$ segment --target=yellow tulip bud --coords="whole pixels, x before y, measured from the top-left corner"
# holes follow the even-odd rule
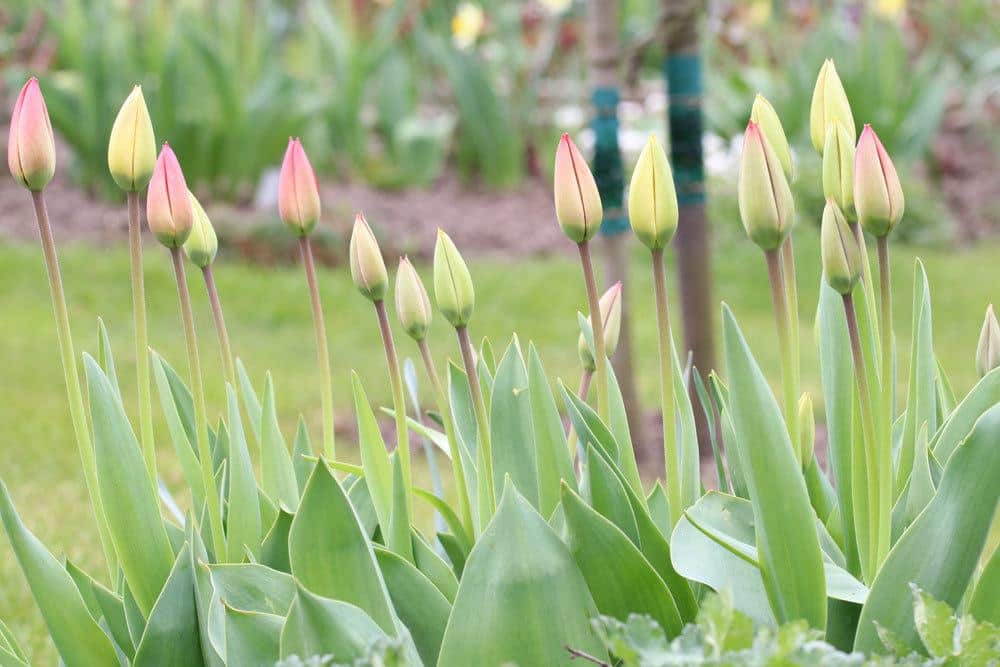
[[[794,204],[790,188],[779,160],[757,124],[751,120],[745,133],[738,180],[738,204],[743,224],[750,239],[764,250],[776,249],[781,245],[791,228],[794,215]]]
[[[828,199],[823,213],[821,229],[821,255],[824,274],[827,282],[834,290],[843,295],[849,294],[860,277],[861,271],[861,261],[860,250],[855,236],[838,206],[832,199]]]
[[[439,229],[435,248],[433,266],[434,288],[437,305],[442,314],[455,328],[465,327],[471,319],[475,304],[474,286],[467,266],[453,242],[444,231]]]
[[[833,199],[844,212],[849,211],[853,203],[854,173],[854,158],[855,147],[846,129],[837,121],[827,126],[822,158],[822,175],[824,196],[829,199]]]
[[[669,243],[676,230],[678,221],[678,203],[671,169],[664,151],[654,135],[651,135],[640,155],[633,172],[628,195],[628,211],[630,223],[638,239],[651,250],[662,249]]]
[[[204,269],[214,261],[218,248],[217,236],[211,222],[204,209],[193,193],[188,192],[193,212],[193,223],[191,231],[183,245],[183,249],[191,261],[197,266]]]
[[[1000,365],[1000,324],[995,316],[992,304],[990,304],[987,309],[976,352],[976,364],[979,375],[983,376]]]
[[[756,123],[779,159],[786,176],[790,180],[794,179],[792,160],[789,145],[781,121],[773,107],[768,100],[758,93],[755,98],[751,111],[751,120]]]
[[[423,340],[432,320],[432,312],[427,292],[417,272],[406,256],[400,259],[395,285],[395,298],[398,317],[403,328],[410,337],[418,341]]]
[[[140,86],[136,85],[128,96],[120,109],[112,127],[108,147],[108,163],[110,172],[118,186],[123,190],[129,192],[138,192],[149,183],[156,161],[156,146],[153,128],[147,106]]]
[[[810,130],[812,142],[817,151],[822,151],[824,146],[827,126],[837,121],[843,125],[853,144],[857,135],[852,112],[847,96],[832,60],[826,60],[820,70],[813,93],[810,111]]]
[[[859,221],[866,231],[877,237],[885,236],[892,231],[902,218],[905,206],[904,196],[897,172],[891,159],[879,139],[870,125],[865,125],[857,146],[855,156],[854,183],[854,199]]]
[[[356,286],[363,295],[373,301],[379,301],[383,300],[387,290],[388,282],[388,276],[380,248],[371,228],[362,214],[358,212],[356,216],[350,240],[349,251],[351,275]]]
[[[599,300],[599,304],[602,322],[606,356],[612,357],[619,342],[622,318],[622,283],[619,281],[610,287]],[[582,331],[578,341],[578,352],[584,369],[591,371],[595,370],[595,362],[592,349]]]
[[[556,152],[554,174],[554,198],[557,219],[565,234],[576,243],[581,243],[590,239],[598,232],[603,218],[602,204],[595,180],[587,162],[567,134],[563,134]]]

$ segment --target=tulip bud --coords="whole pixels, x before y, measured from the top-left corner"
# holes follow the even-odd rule
[[[189,235],[183,246],[184,251],[192,262],[197,266],[203,269],[210,265],[215,259],[218,248],[218,240],[213,226],[204,209],[193,193],[188,192],[193,212],[193,224]]]
[[[976,364],[979,375],[983,376],[1000,365],[1000,326],[994,312],[992,304],[990,304],[987,309],[976,352]]]
[[[279,214],[284,223],[300,236],[307,236],[315,227],[319,219],[321,209],[317,178],[299,139],[290,137],[280,172],[278,188],[278,200]]]
[[[379,246],[371,228],[362,214],[357,213],[349,245],[350,267],[353,281],[361,293],[372,301],[379,301],[383,300],[387,290],[388,282],[387,272]]]
[[[165,143],[157,160],[148,188],[146,213],[149,226],[158,240],[169,248],[180,248],[189,235],[194,222],[194,213],[188,189],[179,163],[169,144]]]
[[[633,172],[628,195],[628,212],[631,226],[639,240],[651,250],[662,249],[669,243],[676,230],[678,221],[678,205],[671,169],[664,151],[654,135],[651,135],[640,155]]]
[[[855,156],[854,181],[854,199],[859,221],[866,231],[877,237],[885,236],[898,224],[903,215],[905,202],[901,185],[893,163],[881,142],[870,126],[866,124],[857,145]]]
[[[622,317],[622,283],[619,281],[610,287],[599,300],[599,307],[601,315],[606,355],[612,357],[619,341]],[[585,335],[581,332],[578,343],[578,350],[583,367],[592,372],[595,368],[595,362],[592,350]]]
[[[790,188],[779,160],[757,124],[750,120],[745,133],[738,180],[738,204],[743,224],[750,239],[764,250],[771,250],[779,247],[791,228],[794,214],[794,204]]]
[[[156,148],[153,127],[140,85],[136,85],[128,96],[120,109],[112,127],[108,147],[108,163],[110,172],[118,186],[126,192],[137,192],[148,184],[156,161]]]
[[[827,282],[834,290],[843,295],[849,294],[860,277],[861,269],[861,258],[857,240],[838,206],[832,199],[828,199],[822,216],[821,235],[821,253],[823,270]]]
[[[403,328],[410,337],[417,341],[423,340],[432,320],[432,312],[427,292],[418,274],[406,256],[400,259],[395,285],[395,295],[397,314]]]
[[[841,123],[853,144],[857,135],[852,112],[847,96],[832,60],[826,60],[819,71],[813,94],[810,112],[810,128],[812,143],[817,151],[823,151],[827,125],[837,122]]]
[[[561,138],[556,152],[554,174],[554,199],[557,218],[565,234],[574,242],[581,243],[590,239],[597,233],[603,218],[603,211],[600,197],[594,178],[586,161],[568,135],[564,133]]]
[[[446,319],[457,329],[468,325],[474,310],[475,299],[473,282],[467,266],[453,242],[444,231],[439,229],[435,248],[433,267],[435,296],[438,308]]]
[[[779,159],[786,176],[790,180],[794,178],[790,151],[787,139],[780,120],[775,110],[768,100],[758,93],[755,98],[751,111],[750,119],[756,123]]]
[[[803,469],[808,468],[812,461],[814,453],[815,437],[815,421],[813,404],[810,393],[804,393],[801,397],[798,407],[798,420],[799,436],[798,440],[801,446],[801,460]]]
[[[8,165],[11,173],[20,184],[32,191],[40,191],[50,182],[54,174],[56,159],[53,132],[45,103],[37,78],[31,77],[21,90],[11,113],[8,146]]]
[[[822,157],[822,175],[824,196],[835,201],[842,211],[848,211],[853,204],[854,170],[854,144],[846,129],[838,121],[827,125],[826,135]]]

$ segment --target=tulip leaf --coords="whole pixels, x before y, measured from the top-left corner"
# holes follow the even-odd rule
[[[609,416],[608,425],[609,429],[619,444],[620,466],[627,479],[638,480],[640,477],[623,397],[621,391],[613,365],[609,358],[607,365],[609,396]],[[639,488],[638,494],[641,490],[641,482]]]
[[[239,610],[226,605],[225,610],[226,664],[243,667],[273,667],[280,659],[280,635],[285,622],[285,617],[272,614]]]
[[[13,634],[7,626],[1,619],[0,622],[0,648],[6,651],[11,656],[7,658],[10,664],[14,664],[28,666],[28,657],[21,647]]]
[[[508,474],[525,497],[533,506],[538,507],[538,491],[539,485],[536,468],[536,455],[532,421],[532,410],[527,371],[516,335],[507,348],[496,370],[489,416],[492,447],[492,466],[495,486],[499,486]]]
[[[530,343],[528,350],[528,390],[531,410],[539,499],[538,507],[541,514],[547,518],[559,503],[560,483],[563,479],[576,490],[576,480],[565,434],[556,403],[535,345]]]
[[[448,382],[449,400],[459,452],[469,499],[479,499],[477,484],[478,476],[478,430],[469,386],[466,374],[454,363],[448,362]],[[477,503],[473,501],[471,509],[475,525],[479,527]]]
[[[262,408],[255,390],[241,358],[237,358],[235,362],[239,385],[239,389],[249,421],[254,438],[258,443],[262,443]],[[270,374],[268,374],[268,381],[270,381]]]
[[[149,616],[142,638],[137,647],[133,666],[140,667],[147,665],[159,667],[194,667],[203,664],[195,597],[194,577],[189,546],[185,545],[179,554],[167,580]]]
[[[76,584],[94,620],[100,624],[102,620],[115,644],[130,660],[134,657],[135,647],[128,629],[123,600],[70,561],[66,561],[66,569]]]
[[[428,578],[448,601],[450,605],[454,600],[458,587],[458,579],[448,564],[424,539],[417,530],[411,531],[414,559],[414,563],[418,570]]]
[[[414,490],[415,497],[421,498],[428,502],[442,517],[454,536],[463,553],[467,554],[471,550],[472,542],[458,516],[448,503],[444,500],[436,496],[428,490],[415,487]]]
[[[280,653],[282,660],[291,656],[310,656],[333,655],[340,662],[349,664],[364,655],[368,647],[377,640],[386,638],[385,634],[376,622],[361,609],[349,603],[318,596],[300,585],[280,635]]]
[[[277,415],[275,393],[272,377],[269,372],[266,378],[260,424],[256,429],[261,455],[260,463],[262,488],[264,492],[277,505],[283,505],[293,514],[298,505],[299,493],[293,463],[285,440],[281,432]]]
[[[678,469],[680,473],[680,496],[683,506],[679,509],[682,511],[696,502],[701,494],[700,458],[694,414],[685,377],[686,373],[681,368],[671,335],[670,347],[673,366],[674,402],[679,417],[678,426]]]
[[[641,546],[636,520],[629,498],[621,481],[615,475],[610,465],[595,449],[592,445],[588,445],[587,468],[586,472],[588,484],[586,489],[589,501],[594,510],[609,520],[628,536],[633,545]]]
[[[359,445],[365,480],[378,521],[384,532],[388,531],[393,501],[393,471],[388,452],[359,376],[356,372],[352,372],[351,379],[355,410],[357,417]]]
[[[589,443],[605,454],[608,459],[619,471],[624,473],[620,466],[620,455],[619,444],[605,424],[600,419],[595,411],[585,402],[560,383],[560,387],[569,418],[579,440],[579,444],[585,452]],[[627,480],[637,494],[642,494],[641,484],[638,480]]]
[[[103,318],[98,317],[98,332],[99,336],[98,361],[100,366],[109,380],[116,394],[121,398],[121,394],[114,361],[113,350],[111,343],[110,337],[107,331]]]
[[[228,564],[210,565],[202,564],[198,567],[208,573],[211,590],[208,605],[203,613],[207,613],[207,633],[213,647],[219,655],[225,655],[230,651],[226,641],[226,606],[246,612],[271,614],[285,618],[295,596],[296,586],[292,577],[286,573],[277,571],[262,565],[250,564]]]
[[[1000,548],[996,548],[983,569],[970,600],[968,611],[978,621],[987,622],[1000,627]]]
[[[288,552],[288,536],[294,515],[284,510],[280,509],[270,528],[265,535],[262,542],[259,562],[263,565],[283,572],[290,573],[290,566]]]
[[[262,524],[257,485],[239,410],[239,405],[235,390],[227,385],[229,428],[229,482],[228,509],[226,527],[227,549],[227,561],[237,563],[242,562],[247,551],[255,558],[259,555]]]
[[[935,458],[944,465],[955,450],[968,435],[979,418],[990,408],[1000,402],[1000,368],[996,368],[985,375],[979,381],[958,404],[939,430],[931,446]]]
[[[304,458],[312,455],[308,429],[304,418],[300,415],[296,432],[295,440],[293,446],[293,453],[292,458],[296,481],[300,495],[304,490],[305,486],[311,473],[312,465],[310,461]]]
[[[389,549],[400,555],[408,561],[413,562],[412,542],[410,535],[410,510],[407,497],[407,490],[401,460],[397,452],[394,452],[391,462],[393,476],[391,512],[388,523],[382,526],[383,536]]]
[[[398,554],[381,548],[375,548],[376,557],[395,609],[402,623],[409,630],[421,658],[428,665],[436,665],[444,632],[451,610],[451,605],[434,584],[419,570]]]
[[[190,440],[190,432],[182,412],[184,405],[174,392],[174,385],[167,374],[174,372],[157,353],[152,352],[152,368],[169,434],[186,483],[191,491],[194,505],[199,507],[204,501],[204,487],[200,464]]]

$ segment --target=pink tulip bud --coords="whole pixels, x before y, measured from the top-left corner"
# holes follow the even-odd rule
[[[158,240],[168,248],[180,248],[189,236],[194,223],[194,212],[184,176],[176,156],[168,144],[164,143],[154,168],[148,188],[146,213],[149,226]]]
[[[580,243],[588,240],[596,234],[602,222],[603,214],[601,199],[594,178],[586,161],[568,135],[564,133],[561,138],[556,153],[554,175],[554,196],[557,219],[567,236],[575,242]]]
[[[53,133],[47,109],[37,79],[32,76],[21,90],[13,108],[10,123],[8,147],[8,164],[11,173],[20,184],[33,191],[40,191],[48,184],[54,175],[56,158]]]
[[[316,176],[299,139],[290,138],[281,169],[278,188],[278,198],[279,214],[284,223],[301,236],[306,236],[315,228],[320,215],[320,200]]]
[[[866,124],[859,139],[855,154],[854,187],[854,201],[859,221],[865,230],[877,237],[885,236],[899,223],[904,211],[904,196],[897,173],[892,161],[873,129]]]

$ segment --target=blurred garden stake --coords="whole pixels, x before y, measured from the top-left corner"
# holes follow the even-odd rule
[[[152,413],[149,343],[148,339],[142,251],[142,234],[140,216],[140,197],[150,180],[156,160],[156,144],[150,115],[140,86],[136,85],[123,103],[113,124],[108,144],[108,168],[116,184],[126,193],[128,216],[130,259],[130,271],[135,339],[136,368],[139,402],[140,442],[150,477],[155,482],[157,478]]]
[[[997,319],[991,303],[987,308],[976,352],[976,366],[979,376],[983,377],[990,371],[1000,366],[1000,324]]]
[[[312,311],[320,377],[320,389],[322,408],[324,453],[329,459],[335,460],[335,445],[332,382],[327,337],[310,235],[318,222],[321,210],[320,198],[315,174],[299,139],[290,137],[280,172],[278,190],[279,214],[282,220],[298,237],[300,254],[306,277]]]
[[[44,99],[37,79],[32,77],[24,85],[17,98],[11,114],[7,151],[8,167],[15,180],[29,190],[32,199],[56,322],[57,336],[74,433],[88,491],[94,511],[106,560],[112,577],[117,576],[117,562],[99,492],[95,456],[78,370],[67,306],[55,243],[49,220],[43,191],[54,175],[56,159],[54,139]]]

